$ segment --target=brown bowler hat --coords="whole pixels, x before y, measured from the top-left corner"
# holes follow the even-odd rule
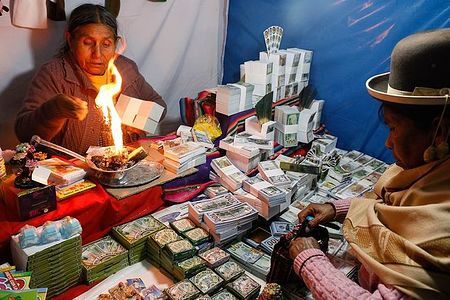
[[[400,104],[421,105],[445,105],[447,100],[450,96],[450,29],[448,28],[417,33],[409,36],[399,41],[395,47],[391,55],[391,59],[390,72],[373,76],[366,81],[366,86],[370,95],[378,100]]]

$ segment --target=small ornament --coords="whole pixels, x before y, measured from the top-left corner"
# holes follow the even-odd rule
[[[36,152],[36,148],[32,145],[28,143],[22,143],[17,145],[15,150],[15,154],[11,160],[10,163],[18,168],[16,178],[14,183],[17,188],[26,189],[33,188],[39,186],[39,183],[32,181],[31,177],[34,170],[37,165],[37,160],[42,160],[47,158],[47,154],[40,152]]]

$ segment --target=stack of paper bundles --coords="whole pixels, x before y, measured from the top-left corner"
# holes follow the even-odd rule
[[[217,232],[214,228],[210,228],[207,224],[203,222],[201,223],[196,220],[195,221],[198,225],[207,231],[212,237],[216,246],[226,244],[234,239],[239,235],[249,230],[252,226],[252,222],[238,224],[236,226],[224,228]],[[204,203],[201,207],[197,206],[196,208],[201,212],[203,211],[203,216],[207,213],[217,212],[220,213],[224,211],[227,211],[241,204],[242,203],[236,200],[236,205],[228,203],[223,204],[223,201],[213,201],[213,203]]]
[[[205,189],[204,194],[207,195],[208,198],[214,198],[221,195],[225,194],[229,192],[225,187],[218,183],[217,184],[213,184],[209,186]]]
[[[258,138],[272,141],[274,140],[275,122],[276,121],[268,121],[262,124],[261,125],[256,115],[250,117],[245,119],[245,125],[244,123],[245,128],[245,134],[252,135]],[[244,133],[240,133],[240,134],[244,134]]]
[[[181,299],[186,300],[190,300],[197,299],[200,295],[201,297],[201,291],[190,281],[186,279],[186,280],[181,281],[170,286],[164,290],[165,296],[164,294],[164,298],[166,298],[169,300],[179,300]]]
[[[272,140],[259,137],[246,132],[242,132],[237,134],[234,136],[234,145],[238,147],[244,146],[257,148],[260,149],[273,151],[274,144]]]
[[[131,265],[140,261],[144,260],[146,256],[146,241],[149,236],[153,233],[162,229],[166,226],[150,215],[149,215],[121,225],[112,228],[112,234],[127,250],[128,248],[129,264]]]
[[[362,166],[362,164],[358,162],[347,156],[342,158],[337,166],[333,168],[330,168],[328,175],[329,176],[334,179],[340,182],[342,182],[352,177],[352,173],[358,169]]]
[[[366,180],[359,180],[361,181],[354,182],[350,182],[348,185],[344,186],[335,192],[334,195],[336,198],[340,199],[355,198],[360,196],[365,192],[370,189],[373,185],[370,181]]]
[[[258,119],[256,115],[251,117],[245,119],[245,132],[250,135],[253,135],[259,138],[273,141],[274,139],[275,122],[273,121],[268,121],[262,124],[260,124]]]
[[[298,82],[295,82],[285,85],[285,98],[290,98],[298,95],[303,88],[304,86],[299,84]]]
[[[81,236],[78,234],[68,238],[42,245],[32,246],[22,249],[19,243],[19,235],[15,235],[11,237],[11,252],[13,261],[17,268],[21,270],[32,272],[30,288],[46,287],[48,289],[47,294],[49,298],[59,294],[80,282],[82,269],[81,259],[82,245]],[[38,231],[42,229],[38,227]]]
[[[233,187],[228,184],[230,183],[225,182],[225,180],[218,176],[215,172],[211,170],[209,174],[209,179],[221,185],[228,191],[232,191]]]
[[[241,99],[241,88],[231,85],[221,85],[217,87],[216,102],[216,112],[226,115],[231,115],[235,114],[239,112],[240,103]]]
[[[129,126],[151,133],[155,133],[158,124],[164,111],[164,107],[163,107],[155,102],[142,100],[125,95],[122,93],[119,98],[115,106],[115,107],[120,118],[121,118],[122,124]]]
[[[214,293],[221,288],[224,283],[224,281],[219,275],[215,273],[212,269],[207,268],[194,276],[188,279],[203,293],[203,298],[208,297]]]
[[[243,111],[253,108],[252,98],[254,87],[253,85],[248,83],[242,82],[236,83],[218,86],[217,90],[216,99],[216,111],[223,114],[228,115],[232,115],[237,113]]]
[[[315,130],[319,128],[321,124],[321,117],[324,104],[324,100],[313,100],[311,104],[310,109],[312,110],[316,113],[314,119],[313,129]]]
[[[317,193],[321,194],[322,195],[327,195],[334,196],[334,190],[338,189],[342,186],[348,184],[348,183],[351,179],[342,183],[332,178],[328,174],[324,181],[320,182],[318,185],[318,189]]]
[[[220,157],[212,160],[211,165],[212,169],[217,173],[222,180],[222,183],[228,190],[233,191],[241,187],[242,185],[242,181],[248,178],[245,174],[241,171],[226,157]]]
[[[251,194],[245,191],[242,188],[237,190],[234,193],[235,196],[239,201],[244,202],[250,205],[258,211],[259,215],[265,219],[266,220],[268,220],[280,213],[280,207],[279,205],[271,206],[266,202]]]
[[[82,253],[83,274],[86,283],[90,284],[94,282],[105,278],[128,266],[129,265],[128,252],[126,248],[109,236],[108,236],[83,246]]]
[[[267,52],[260,52],[259,55],[259,61],[264,62],[272,62],[273,64],[273,68],[272,72],[274,76],[278,76],[283,75],[285,74],[286,64],[286,54],[281,52],[268,54]]]
[[[174,263],[172,273],[175,278],[180,281],[195,275],[202,271],[206,269],[206,264],[204,260],[199,257],[195,255],[193,257],[177,262]]]
[[[260,156],[259,154],[252,157],[248,157],[244,155],[237,153],[229,151],[227,151],[226,156],[238,169],[245,173],[249,172],[257,167],[260,160]]]
[[[371,166],[367,164],[366,164],[355,170],[352,175],[353,179],[353,180],[358,181],[362,180],[372,173],[375,172],[375,169]]]
[[[284,84],[282,85],[277,87],[273,89],[273,102],[276,102],[287,97],[285,95],[286,88]]]
[[[161,252],[160,259],[160,264],[164,269],[168,271],[168,273],[173,276],[174,267],[177,263],[193,257],[196,253],[196,249],[189,240],[185,239],[181,239],[176,241],[166,243]]]
[[[290,98],[293,94],[293,84],[287,84],[286,86],[285,84],[284,91],[284,98]]]
[[[300,113],[299,118],[298,137],[298,141],[302,143],[310,143],[313,139],[314,138],[313,133],[313,128],[315,113],[314,111],[304,108],[306,109],[301,110]]]
[[[286,56],[285,77],[285,86],[287,86],[295,82],[296,82],[296,75],[299,63],[300,58],[300,54],[299,53],[286,50],[281,50],[278,52]]]
[[[281,203],[280,206],[280,212],[282,212],[286,210],[288,208],[292,201],[292,198],[293,194],[291,190],[284,188],[280,188],[281,190],[285,192],[285,202]]]
[[[302,49],[296,48],[287,48],[287,52],[288,51],[294,52],[299,54],[299,61],[295,81],[300,82],[306,82],[306,86],[307,85],[309,80],[309,76],[312,60],[313,52],[309,50]]]
[[[146,246],[147,259],[155,266],[159,267],[160,263],[160,259],[162,252],[163,247],[167,244],[171,242],[177,241],[182,239],[173,229],[169,228],[164,228],[160,230],[151,234],[147,239],[147,248]]]
[[[195,240],[209,240],[209,235],[201,228],[197,227],[189,219],[186,218],[171,222],[171,224],[177,222],[183,225],[186,221],[193,226],[188,226],[184,232],[177,231],[175,227],[163,229],[152,234],[147,240],[148,258],[152,264],[160,268],[166,274],[170,277],[175,277],[176,280],[182,280],[192,276],[205,269],[206,267],[205,261],[194,255],[197,251],[194,246]],[[197,232],[201,233],[200,237]]]
[[[253,145],[247,145],[243,143],[239,144],[235,144],[234,141],[235,140],[234,136],[228,136],[219,141],[219,148],[232,152],[247,156],[248,157],[252,157],[260,154],[260,149]]]
[[[290,187],[291,181],[286,175],[282,169],[281,170],[275,161],[271,160],[267,160],[258,163],[258,169],[260,174],[262,178],[270,183],[275,186],[280,187]]]
[[[256,168],[258,163],[260,160],[260,153],[259,149],[255,147],[242,145],[238,146],[234,145],[234,136],[230,136],[223,139],[219,142],[219,148],[226,150],[226,155],[233,164],[240,170],[244,172],[247,172]]]
[[[253,107],[252,102],[252,97],[254,89],[254,85],[249,83],[243,82],[238,82],[231,84],[226,84],[228,85],[236,87],[240,89],[240,95],[239,108],[238,112],[241,112],[252,108]]]
[[[292,171],[286,171],[286,176],[288,176],[291,180],[295,180],[297,181],[297,185],[298,187],[302,187],[306,186],[308,190],[312,189],[313,180],[317,177],[313,174],[303,173]],[[273,161],[278,165],[276,166],[280,167],[280,162],[296,163],[295,159],[284,155],[280,155]]]
[[[245,82],[254,85],[253,95],[263,96],[272,91],[273,90],[272,83],[273,62],[252,61],[248,61],[244,63],[245,67]]]
[[[220,265],[214,269],[216,273],[218,273],[223,279],[226,283],[231,282],[238,278],[240,275],[244,274],[245,270],[238,263],[233,260],[228,259],[228,261]],[[225,298],[231,300],[235,297],[233,295],[233,298]],[[229,257],[231,255],[227,252],[224,252],[227,253]]]
[[[214,144],[213,143],[206,132],[199,130],[193,129],[192,132],[193,140],[199,145],[209,149],[214,148]]]
[[[273,75],[272,79],[273,97],[273,103],[285,97],[285,78],[286,58],[286,54],[280,53],[273,53],[269,55],[267,52],[260,52],[259,55],[260,61],[267,62],[273,62]]]
[[[194,142],[187,142],[171,148],[167,149],[167,151],[164,151],[164,155],[166,158],[162,164],[170,171],[175,173],[179,173],[183,172],[188,169],[202,164],[206,162],[206,148]]]
[[[314,145],[318,145],[320,152],[325,154],[330,152],[336,148],[337,142],[337,137],[334,136],[329,134],[325,134],[321,136],[317,136],[314,140],[311,147],[314,147]]]
[[[271,259],[270,256],[255,248],[241,241],[231,244],[226,250],[231,254],[232,258],[239,262],[244,268],[246,270],[264,281],[270,269],[270,263]]]
[[[194,202],[188,204],[188,213],[189,219],[199,225],[203,222],[203,217],[205,213],[218,210],[227,209],[239,205],[240,201],[236,197],[230,193],[226,193],[228,194],[223,194],[213,198]]]
[[[282,204],[286,201],[286,193],[280,189],[276,187],[270,183],[256,176],[249,178],[243,182],[243,189],[248,192],[255,196],[264,201],[271,207]]]
[[[205,223],[209,229],[209,232],[218,236],[220,240],[227,239],[234,237],[250,229],[253,221],[257,219],[259,213],[252,207],[245,203],[239,203],[239,205],[219,210],[207,212],[203,216]]]
[[[299,124],[299,119],[300,113],[296,107],[286,106],[276,106],[275,109],[275,114],[274,119],[276,122],[275,126],[276,130],[276,138],[277,142],[285,147],[290,147],[297,146],[298,142],[297,136]]]

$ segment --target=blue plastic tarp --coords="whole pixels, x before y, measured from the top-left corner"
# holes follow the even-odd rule
[[[355,149],[389,162],[394,162],[391,153],[384,145],[388,130],[378,116],[379,102],[371,98],[366,91],[365,82],[370,76],[389,71],[390,54],[395,44],[402,38],[415,32],[437,28],[449,27],[450,1],[429,0],[415,1],[350,1],[342,0],[332,1],[320,0],[316,1],[294,0],[230,0],[229,5],[228,27],[224,63],[224,84],[239,81],[239,65],[248,60],[258,60],[260,51],[266,50],[262,32],[271,25],[283,26],[284,32],[280,48],[295,47],[312,50],[313,57],[309,84],[316,88],[318,93],[317,99],[324,99],[325,103],[322,119],[330,132],[338,137],[338,147],[345,149]]]

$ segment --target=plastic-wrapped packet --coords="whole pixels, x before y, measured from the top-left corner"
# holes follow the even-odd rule
[[[56,224],[57,223],[55,223],[51,221],[46,221],[42,227],[41,238],[41,244],[44,244],[60,240],[61,238],[61,234]]]
[[[81,234],[82,232],[82,228],[80,222],[75,218],[69,217],[71,216],[66,216],[61,222],[61,234],[64,239],[66,239],[77,234]]]
[[[35,245],[38,245],[40,242],[38,231],[34,226],[29,225],[25,225],[20,229],[19,240],[19,244],[22,249],[25,248]]]

